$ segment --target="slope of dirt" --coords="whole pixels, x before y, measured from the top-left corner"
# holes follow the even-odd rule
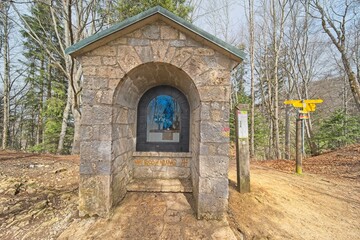
[[[358,145],[304,160],[304,174],[300,175],[294,174],[295,162],[282,160],[255,162],[251,162],[251,193],[239,194],[235,189],[236,174],[235,169],[235,160],[232,161],[229,175],[230,181],[230,214],[237,225],[238,230],[245,234],[247,239],[360,239],[360,184],[359,171],[360,157]]]
[[[0,151],[0,239],[55,239],[70,223],[77,214],[78,184],[78,168],[79,160],[77,156],[61,156],[30,154],[16,152]]]
[[[328,176],[342,177],[355,180],[356,181],[360,181],[360,144],[346,147],[342,149],[336,151],[332,151],[322,154],[318,156],[306,158],[303,161],[303,171],[307,173],[324,174]],[[270,161],[263,161],[255,162],[254,165],[258,165],[270,167],[281,171],[293,173],[295,168],[294,161],[284,160],[272,160]]]
[[[229,176],[230,184],[229,211],[229,221],[234,230],[243,233],[246,239],[359,239],[360,233],[360,181],[359,176],[360,144],[304,160],[304,175],[293,174],[294,162],[281,160],[256,162],[251,162],[251,193],[245,194],[240,194],[235,190],[236,170],[234,158],[231,160]],[[84,229],[78,232],[88,232],[86,222],[94,222],[94,227],[101,226],[97,229],[91,229],[92,234],[98,232],[111,233],[112,228],[119,225],[111,220],[93,219],[79,219],[77,214],[79,156],[64,156],[42,155],[0,151],[0,239],[55,239],[67,229],[72,223]],[[145,216],[132,216],[131,220],[139,224],[125,224],[126,228],[124,233],[130,233],[133,226],[143,228],[141,221],[149,218],[149,211],[143,206],[151,206],[144,201],[137,212],[144,212]],[[205,223],[195,221],[193,228],[199,227],[200,234]],[[115,214],[113,218],[126,223],[124,219]],[[170,219],[178,219],[176,213],[171,214]],[[76,239],[86,239],[90,236],[76,236]],[[172,234],[172,239],[177,239],[175,230]],[[151,228],[152,223],[145,225]],[[92,235],[91,239],[99,239]]]

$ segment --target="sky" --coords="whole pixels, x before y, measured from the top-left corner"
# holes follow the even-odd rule
[[[235,45],[244,42],[244,31],[246,31],[246,16],[244,10],[244,6],[242,6],[243,1],[235,0],[193,0],[197,7],[195,8],[194,15],[194,24],[208,32],[230,43]],[[226,25],[228,19],[228,27],[229,25],[228,33],[227,38],[220,28],[222,27],[215,25]],[[228,17],[225,17],[228,9]]]

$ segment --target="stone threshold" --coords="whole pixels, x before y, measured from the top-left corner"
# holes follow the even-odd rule
[[[192,187],[191,180],[189,179],[162,179],[136,178],[138,179],[133,179],[127,186],[127,191],[132,192],[163,192],[184,193],[191,193],[192,191]]]

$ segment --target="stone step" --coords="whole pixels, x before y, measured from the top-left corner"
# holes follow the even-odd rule
[[[138,179],[133,179],[127,186],[127,191],[132,192],[166,192],[191,193],[192,191],[192,187],[191,180],[189,179],[160,179],[136,178]]]

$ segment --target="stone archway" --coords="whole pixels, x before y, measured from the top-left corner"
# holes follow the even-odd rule
[[[149,63],[142,64],[134,68],[121,80],[114,93],[113,115],[112,126],[112,136],[113,140],[112,147],[113,170],[112,187],[114,204],[121,200],[126,191],[126,185],[135,178],[165,178],[172,179],[177,178],[190,180],[194,194],[196,194],[198,179],[198,171],[196,166],[198,165],[199,131],[200,96],[192,79],[182,70],[170,64],[161,62]],[[141,105],[141,100],[149,90],[154,89],[160,86],[167,86],[168,88],[177,89],[176,95],[183,95],[181,101],[185,100],[189,110],[188,114],[189,126],[187,126],[189,133],[188,145],[185,153],[176,153],[176,151],[167,151],[167,153],[151,153],[136,151],[137,135],[138,106]]]
[[[106,217],[123,198],[127,191],[127,184],[135,177],[158,178],[190,178],[198,218],[219,219],[226,213],[228,201],[228,182],[227,175],[229,156],[229,128],[230,70],[242,60],[244,54],[236,48],[225,43],[160,7],[156,7],[81,41],[65,50],[81,62],[83,73],[81,134],[79,205],[80,215],[97,215]],[[137,113],[139,100],[150,88],[166,85],[177,89],[183,93],[189,104],[190,114],[189,135],[189,149],[187,153],[171,152],[165,157],[159,151],[146,154],[136,151],[137,133]],[[167,158],[165,166],[149,166],[145,160],[152,160],[156,158]],[[160,167],[163,171],[157,171]]]

